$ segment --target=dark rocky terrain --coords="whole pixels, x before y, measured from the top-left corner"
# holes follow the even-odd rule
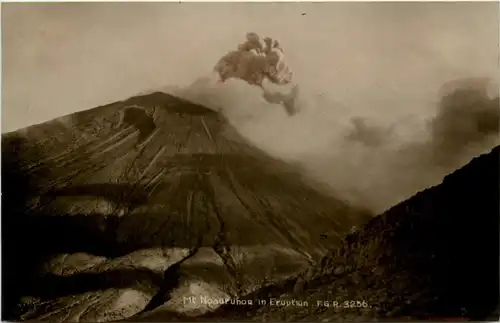
[[[201,304],[185,305],[184,297],[199,296],[231,298],[240,297],[295,276],[320,261],[327,254],[338,247],[342,238],[351,228],[369,220],[371,215],[330,196],[323,195],[315,183],[306,182],[292,166],[271,158],[246,142],[215,112],[163,93],[153,93],[85,111],[2,135],[3,320],[108,321],[130,318],[147,318],[150,313],[172,313],[176,315],[201,315],[209,309]]]

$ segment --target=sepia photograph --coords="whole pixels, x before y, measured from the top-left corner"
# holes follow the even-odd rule
[[[488,2],[179,2],[10,2],[1,4],[1,152],[1,268],[1,320],[17,322],[239,322],[498,321],[500,317],[500,176],[500,65],[500,3]]]

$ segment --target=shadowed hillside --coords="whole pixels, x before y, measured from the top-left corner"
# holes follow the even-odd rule
[[[369,221],[361,230],[346,237],[339,248],[323,258],[320,265],[297,276],[246,295],[244,299],[254,301],[253,306],[226,305],[198,320],[306,321],[429,320],[436,321],[485,320],[498,321],[499,289],[499,161],[500,147],[496,147],[492,152],[476,158],[462,168],[447,176],[441,184],[423,191]],[[170,320],[179,321],[194,320],[174,313],[156,312],[132,320],[155,321]],[[267,305],[259,305],[257,300],[267,300]],[[277,300],[282,302],[279,307]]]
[[[316,278],[309,281],[297,296],[306,297],[315,305],[315,300],[365,300],[372,308],[355,309],[315,308],[309,313],[295,309],[279,310],[275,308],[264,308],[253,314],[259,317],[273,320],[350,319],[360,316],[366,318],[385,318],[442,319],[446,317],[477,319],[487,319],[499,303],[498,261],[499,257],[498,243],[499,239],[499,146],[488,154],[480,156],[461,169],[446,177],[441,185],[426,190],[392,208],[380,216],[373,219],[360,232],[348,236],[337,251],[324,258]],[[279,295],[286,299],[292,295]]]
[[[86,321],[107,321],[124,319],[140,313],[162,310],[193,315],[203,314],[208,309],[200,305],[189,307],[182,304],[183,298],[195,295],[215,297],[237,297],[297,274],[322,259],[328,251],[336,248],[346,232],[368,219],[369,214],[321,193],[315,183],[307,183],[299,176],[294,167],[273,159],[245,142],[217,113],[163,93],[153,93],[85,111],[3,135],[2,146],[3,310],[3,319],[17,320]]]

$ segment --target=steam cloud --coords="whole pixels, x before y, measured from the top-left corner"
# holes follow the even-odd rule
[[[467,79],[458,81],[451,82],[443,87],[443,96],[436,116],[431,123],[432,142],[434,147],[434,155],[439,157],[443,163],[451,163],[458,157],[471,145],[480,145],[492,138],[496,138],[499,132],[500,116],[499,101],[499,97],[491,98],[487,94],[488,84],[488,80],[484,79]]]
[[[300,164],[306,175],[315,180],[328,184],[331,194],[363,207],[371,209],[376,214],[423,189],[439,183],[445,175],[466,163],[473,157],[486,151],[498,143],[500,113],[498,96],[490,97],[487,92],[488,80],[480,79],[469,79],[451,82],[443,86],[440,100],[436,108],[436,114],[428,120],[414,118],[388,125],[382,125],[365,115],[353,115],[349,108],[328,100],[319,94],[301,92],[296,101],[301,113],[290,118],[280,106],[265,99],[260,88],[240,78],[234,78],[218,84],[213,82],[212,76],[199,79],[190,87],[176,91],[177,95],[222,112],[236,129],[252,143],[277,158]],[[279,93],[280,85],[269,84]],[[410,136],[405,135],[409,129],[415,129]]]

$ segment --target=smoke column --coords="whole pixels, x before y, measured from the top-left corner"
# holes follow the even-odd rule
[[[243,79],[231,79],[223,83],[210,82],[210,76],[200,79],[191,86],[176,92],[180,96],[222,112],[234,127],[253,144],[278,158],[299,164],[306,175],[315,180],[328,184],[331,194],[372,210],[379,212],[429,186],[438,184],[445,175],[469,161],[473,157],[488,150],[498,143],[500,113],[498,96],[489,92],[497,86],[485,78],[469,78],[448,82],[436,91],[440,95],[435,99],[434,114],[424,118],[408,117],[389,124],[378,123],[373,117],[354,114],[349,108],[328,100],[313,92],[302,91],[297,100],[300,113],[292,117],[288,116],[279,104],[272,104],[263,98],[259,87],[251,85]]]

